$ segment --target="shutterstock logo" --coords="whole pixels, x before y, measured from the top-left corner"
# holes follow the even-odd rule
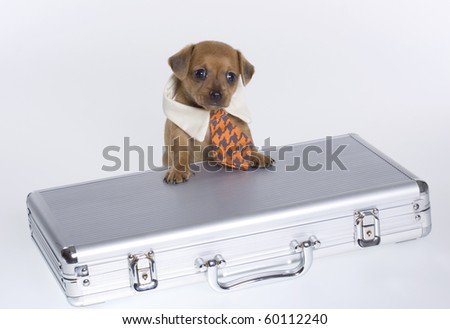
[[[259,151],[277,160],[277,164],[263,169],[270,171],[292,171],[303,170],[313,172],[323,170],[329,171],[334,170],[348,170],[340,157],[348,145],[346,144],[333,145],[333,137],[327,136],[324,143],[303,146],[299,145],[291,145],[280,147],[276,147],[270,144],[270,138],[265,139],[264,144]],[[136,145],[132,145],[129,137],[124,137],[123,146],[111,145],[104,148],[102,153],[103,157],[109,163],[102,166],[102,170],[111,172],[121,170],[130,171],[131,165],[131,153],[137,155],[139,171],[149,170],[156,171],[162,171],[168,168],[156,165],[154,161],[154,146],[143,147]],[[211,161],[203,163],[201,170],[216,171],[222,168],[212,161]],[[192,152],[202,152],[204,159],[213,146],[200,150],[200,147],[193,147]],[[191,170],[195,172],[200,170],[199,164],[191,164]],[[180,153],[189,151],[187,146],[181,146],[177,149]],[[229,167],[225,170],[232,170]]]

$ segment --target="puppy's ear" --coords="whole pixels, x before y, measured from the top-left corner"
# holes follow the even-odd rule
[[[194,47],[194,45],[189,45],[184,48],[169,58],[168,62],[172,70],[177,78],[181,80],[185,79],[188,73],[190,61]]]
[[[250,81],[255,71],[254,66],[244,57],[240,51],[237,51],[238,55],[240,68],[242,79],[244,86],[248,84]]]

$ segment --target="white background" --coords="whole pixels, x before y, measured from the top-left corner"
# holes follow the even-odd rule
[[[248,104],[253,114],[252,131],[257,146],[268,136],[276,146],[352,132],[357,133],[429,183],[431,189],[433,232],[422,240],[318,259],[306,277],[218,295],[206,283],[159,291],[94,306],[100,308],[330,308],[442,308],[450,308],[450,228],[448,214],[450,119],[450,3],[446,1],[148,1],[0,1],[0,261],[0,308],[70,308],[56,282],[30,238],[26,214],[25,198],[29,191],[121,174],[102,171],[102,149],[109,145],[123,146],[123,137],[128,136],[134,145],[155,145],[159,165],[163,134],[164,118],[161,107],[162,88],[170,74],[167,58],[187,44],[207,39],[224,41],[241,50],[256,67],[256,74],[246,90]],[[135,160],[132,171],[139,169]]]

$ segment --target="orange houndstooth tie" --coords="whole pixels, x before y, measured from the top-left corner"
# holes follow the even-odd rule
[[[252,140],[246,135],[236,126],[231,121],[226,112],[222,109],[210,113],[210,129],[212,144],[212,155],[215,161],[216,161],[223,165],[237,169],[244,170],[248,170],[251,165],[251,153],[254,146]]]

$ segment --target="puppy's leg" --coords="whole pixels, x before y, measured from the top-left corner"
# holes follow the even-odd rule
[[[192,173],[189,167],[190,162],[189,137],[186,133],[170,121],[167,119],[165,129],[165,137],[166,149],[163,156],[163,163],[168,166],[168,170],[165,176],[164,181],[169,184],[176,184],[185,182],[191,177]]]
[[[189,158],[185,151],[180,152],[179,148],[175,146],[170,152],[173,154],[175,154],[172,166],[170,166],[165,176],[164,181],[169,184],[177,184],[182,183],[188,181],[192,173],[189,168]],[[175,155],[181,153],[179,157]]]

